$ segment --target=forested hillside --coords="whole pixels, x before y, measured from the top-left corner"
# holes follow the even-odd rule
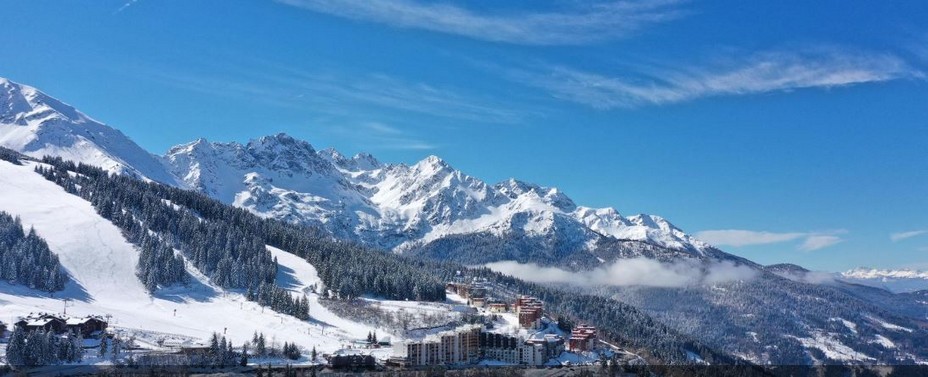
[[[68,279],[66,272],[62,269],[57,256],[51,251],[45,241],[32,230],[25,231],[19,218],[15,218],[6,212],[0,211],[0,280],[27,286],[31,288],[51,292],[62,290]]]

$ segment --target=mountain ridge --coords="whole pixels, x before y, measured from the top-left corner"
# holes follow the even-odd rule
[[[512,179],[490,184],[456,169],[438,156],[429,156],[411,165],[384,163],[367,153],[359,153],[350,158],[331,148],[318,150],[309,143],[283,133],[253,139],[247,142],[211,142],[203,138],[170,148],[162,157],[145,151],[120,132],[92,119],[72,107],[34,88],[2,79],[3,95],[0,107],[0,145],[34,157],[50,155],[102,167],[113,173],[128,174],[202,192],[223,202],[247,209],[257,214],[320,227],[339,237],[398,252],[403,252],[452,235],[485,233],[501,236],[517,233],[533,237],[557,237],[581,245],[593,245],[603,237],[650,243],[661,247],[685,252],[693,257],[705,257],[711,246],[684,232],[660,216],[641,214],[625,217],[613,208],[593,208],[580,206],[558,189]]]

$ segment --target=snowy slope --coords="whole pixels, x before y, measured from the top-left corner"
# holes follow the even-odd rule
[[[41,157],[45,155],[59,156],[65,159],[98,166],[115,173],[129,174],[169,184],[178,184],[159,158],[144,150],[120,132],[88,117],[71,106],[51,97],[32,87],[15,83],[0,77],[0,145],[34,157]]]
[[[71,299],[66,312],[75,315],[100,314],[112,315],[115,326],[137,334],[177,334],[197,340],[206,339],[212,331],[224,332],[237,344],[251,338],[253,331],[260,331],[279,342],[296,342],[305,347],[317,346],[321,351],[333,351],[340,348],[348,340],[373,329],[334,317],[314,301],[310,311],[315,320],[303,321],[276,313],[245,300],[241,294],[210,286],[207,280],[192,270],[195,281],[187,288],[171,288],[150,297],[134,273],[139,251],[122,237],[119,229],[98,215],[89,203],[71,194],[33,172],[33,163],[18,166],[0,160],[0,209],[22,218],[24,226],[33,226],[59,257],[63,266],[73,278],[64,291],[51,295],[0,282],[0,319],[9,324],[18,316],[37,311],[62,312],[65,297]],[[283,271],[291,271],[287,278],[297,292],[318,279],[314,269],[299,258],[278,250],[272,250],[279,260]]]

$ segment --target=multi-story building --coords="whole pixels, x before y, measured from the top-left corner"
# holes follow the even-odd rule
[[[514,304],[514,307],[519,320],[520,325],[524,328],[538,328],[544,312],[544,307],[542,302],[536,298],[528,296],[520,296]]]
[[[479,356],[480,334],[481,325],[472,325],[453,330],[431,335],[421,340],[394,343],[394,356],[404,358],[411,366],[457,364],[472,363],[476,362]]]
[[[575,327],[571,332],[571,334],[568,340],[568,349],[573,352],[579,352],[592,350],[595,347],[597,339],[597,331],[596,327],[584,324],[582,324]]]
[[[545,334],[543,338],[535,338],[527,340],[526,343],[531,344],[539,349],[541,353],[541,364],[552,358],[558,357],[561,353],[565,351],[565,344],[564,340],[561,336],[554,334]]]
[[[492,333],[480,333],[480,344],[481,354],[484,359],[489,359],[511,364],[519,364],[536,366],[545,364],[550,359],[559,355],[557,339],[550,339],[553,341],[549,345],[548,338],[525,341],[518,337],[509,335]],[[560,340],[560,351],[563,351],[563,340]]]

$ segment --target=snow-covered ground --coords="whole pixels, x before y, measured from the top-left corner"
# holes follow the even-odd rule
[[[867,317],[869,318],[881,326],[887,329],[895,331],[899,331],[911,333],[914,330],[894,324],[893,324],[881,319],[874,317]]]
[[[815,348],[823,352],[825,356],[832,360],[847,361],[872,361],[876,359],[859,352],[858,352],[844,344],[834,336],[830,334],[822,332],[813,332],[812,337],[805,338],[793,337],[801,343],[805,348]]]
[[[126,241],[118,228],[98,215],[89,203],[71,194],[32,171],[36,165],[27,162],[22,167],[0,160],[0,209],[22,218],[25,227],[33,227],[59,257],[71,280],[64,291],[50,294],[0,282],[0,320],[11,324],[16,317],[33,312],[62,313],[67,300],[67,314],[79,316],[93,314],[111,316],[111,326],[125,333],[135,335],[142,343],[151,344],[162,338],[172,342],[204,341],[213,332],[225,333],[237,346],[250,339],[255,331],[263,332],[268,340],[280,344],[285,341],[294,342],[308,349],[315,346],[320,353],[335,351],[375,329],[339,318],[320,305],[313,294],[309,294],[311,321],[304,321],[277,313],[246,300],[241,293],[226,291],[211,284],[193,269],[194,280],[189,287],[167,289],[150,296],[135,275],[138,250]],[[296,292],[301,292],[308,286],[319,282],[314,268],[302,259],[286,252],[271,248],[281,266],[280,284]]]

